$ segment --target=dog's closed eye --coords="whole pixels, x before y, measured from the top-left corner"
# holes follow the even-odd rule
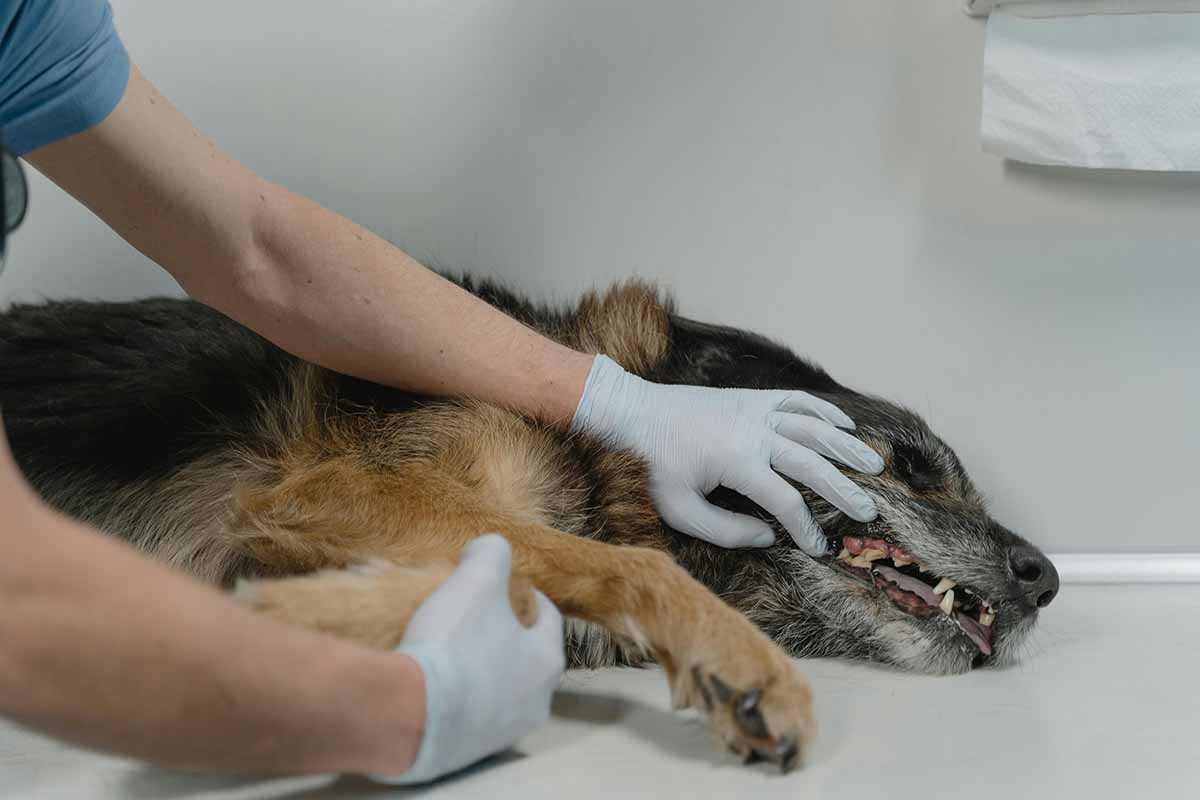
[[[906,444],[894,444],[892,450],[892,469],[899,478],[915,490],[920,491],[934,488],[940,485],[941,481],[936,467],[923,452],[916,448]]]

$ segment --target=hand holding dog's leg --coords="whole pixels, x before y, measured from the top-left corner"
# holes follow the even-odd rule
[[[420,664],[426,687],[426,717],[418,758],[411,769],[400,775],[374,777],[387,783],[420,783],[454,771],[508,746],[547,720],[550,698],[564,667],[561,616],[550,602],[523,579],[511,577],[511,548],[504,538],[488,534],[469,543],[456,570],[447,561],[407,567],[382,561],[294,578],[240,583],[237,597],[272,617],[383,647],[394,647]]]
[[[493,534],[474,539],[466,548],[459,567],[414,614],[398,649],[418,661],[425,677],[428,713],[415,766],[401,776],[375,776],[380,780],[396,783],[423,782],[466,766],[507,747],[548,721],[551,697],[565,667],[562,618],[545,596],[537,593],[538,616],[531,629],[521,627],[509,603],[509,584],[512,562],[511,547],[505,539]]]
[[[744,757],[762,757],[790,770],[814,731],[809,685],[789,657],[741,614],[720,600],[660,551],[595,542],[542,527],[514,524],[498,525],[512,543],[519,573],[512,578],[509,600],[519,619],[529,624],[535,602],[534,583],[568,615],[600,625],[630,645],[648,650],[667,672],[673,703],[678,708],[694,708],[708,716],[710,725],[725,747]],[[361,567],[331,569],[304,576],[242,583],[237,594],[258,610],[276,618],[382,647],[390,647],[420,621],[418,608],[428,597],[447,596],[461,588],[449,581],[450,562],[441,561],[409,566],[379,561]],[[445,552],[458,548],[470,535],[449,529],[438,532]],[[473,592],[454,601],[455,608],[473,603]],[[463,519],[462,531],[481,523]],[[503,657],[487,669],[505,666]]]
[[[598,624],[631,645],[644,647],[666,668],[676,707],[694,707],[708,715],[711,726],[726,746],[747,757],[759,754],[789,770],[814,730],[810,688],[790,658],[744,616],[717,597],[660,550],[601,543],[496,512],[494,503],[482,502],[438,466],[414,465],[389,476],[371,475],[348,461],[323,464],[323,468],[244,497],[245,515],[230,540],[259,559],[274,558],[276,568],[309,568],[312,563],[339,565],[373,556],[403,564],[422,564],[453,557],[482,530],[500,530],[512,545],[516,571],[549,597],[564,614]],[[251,602],[274,616],[386,647],[394,641],[378,633],[391,628],[393,638],[408,620],[398,609],[415,607],[415,599],[430,588],[430,578],[406,579],[406,570],[425,571],[429,568],[400,566],[373,575],[359,570],[331,570],[308,576],[252,584]]]

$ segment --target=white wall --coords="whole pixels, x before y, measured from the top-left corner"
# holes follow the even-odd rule
[[[1008,165],[981,152],[976,138],[983,25],[962,15],[959,0],[792,3],[441,0],[391,2],[177,0],[169,3],[115,2],[118,26],[141,68],[196,122],[247,164],[442,265],[498,275],[538,295],[567,299],[584,287],[636,273],[670,285],[689,315],[759,329],[815,357],[846,383],[909,403],[957,448],[1003,521],[1050,548],[1061,550],[1200,546],[1193,501],[1200,441],[1197,315],[1200,302],[1200,176],[1088,173]],[[34,182],[32,214],[11,248],[0,300],[49,296],[127,297],[174,290],[174,284],[41,179]]]

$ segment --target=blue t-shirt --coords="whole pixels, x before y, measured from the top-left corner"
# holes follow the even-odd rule
[[[21,155],[50,143],[85,130],[99,123],[113,110],[125,92],[130,72],[130,61],[113,25],[112,12],[108,0],[0,0],[0,139],[12,154]]]

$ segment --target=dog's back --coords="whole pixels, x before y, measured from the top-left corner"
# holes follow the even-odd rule
[[[282,391],[295,359],[230,320],[200,304],[185,300],[154,299],[130,303],[56,302],[15,307],[0,316],[0,409],[17,461],[38,489],[67,510],[94,516],[117,497],[122,487],[156,482],[221,444],[219,437],[253,419],[252,408]]]

